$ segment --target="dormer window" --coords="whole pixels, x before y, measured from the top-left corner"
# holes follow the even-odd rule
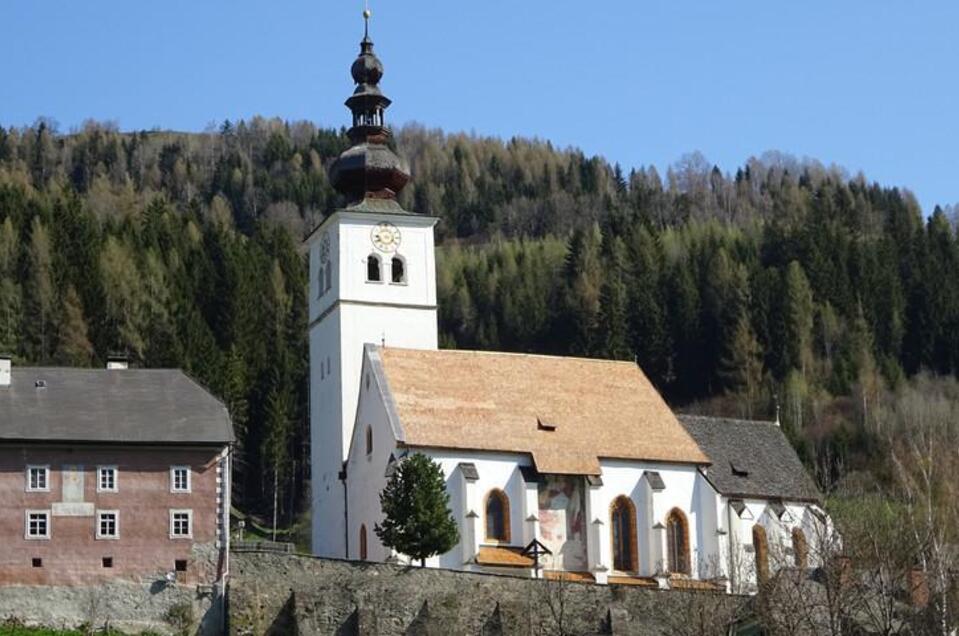
[[[391,282],[394,284],[406,284],[406,273],[405,262],[403,258],[398,256],[394,256],[391,261]]]
[[[381,264],[380,257],[375,254],[370,254],[367,259],[367,282],[382,282]]]

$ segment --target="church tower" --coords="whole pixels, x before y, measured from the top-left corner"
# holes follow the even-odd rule
[[[383,115],[391,102],[378,87],[384,67],[375,54],[369,35],[369,11],[364,12],[366,27],[359,54],[350,71],[357,87],[345,103],[352,112],[352,128],[347,132],[352,145],[331,165],[330,176],[333,186],[346,197],[346,206],[330,214],[307,239],[310,266],[309,307],[311,464],[312,506],[312,549],[317,556],[346,557],[345,514],[345,488],[340,476],[351,439],[358,399],[363,348],[366,342],[406,348],[437,349],[436,291],[433,229],[437,219],[404,211],[395,198],[410,179],[409,168],[388,146],[391,136]]]

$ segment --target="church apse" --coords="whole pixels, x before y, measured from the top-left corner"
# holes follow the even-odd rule
[[[538,500],[541,542],[554,553],[550,558],[548,568],[569,571],[584,571],[588,570],[584,478],[580,476],[562,475],[545,475],[543,480],[539,485]]]

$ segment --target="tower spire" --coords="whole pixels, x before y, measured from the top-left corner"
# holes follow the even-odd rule
[[[373,51],[374,45],[369,36],[369,21],[372,15],[367,3],[364,13],[364,36],[360,44],[360,54],[352,65],[350,72],[357,87],[345,103],[352,112],[352,126],[347,133],[352,143],[350,147],[340,155],[331,167],[330,176],[333,186],[354,204],[369,199],[393,200],[410,179],[408,165],[390,149],[388,144],[392,135],[385,122],[385,111],[392,102],[380,91],[379,84],[384,72],[383,64]]]

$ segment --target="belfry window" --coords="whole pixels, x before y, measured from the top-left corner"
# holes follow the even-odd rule
[[[318,277],[317,275],[318,285],[318,293],[317,298],[322,297],[325,292],[324,282],[325,278],[325,269],[322,265],[318,271]]]
[[[325,267],[325,279],[324,292],[329,291],[332,285],[332,262]],[[320,283],[323,284],[323,282]]]
[[[634,572],[638,570],[637,555],[636,510],[631,500],[625,496],[618,496],[611,505],[611,523],[613,558],[613,569],[624,572]]]
[[[367,258],[367,282],[382,282],[381,263],[379,256],[372,254]]]
[[[509,499],[502,490],[494,489],[487,496],[485,511],[486,515],[486,540],[501,543],[508,543],[510,539]]]
[[[673,508],[667,519],[668,570],[672,573],[690,574],[689,546],[689,533],[687,519],[681,510]]]
[[[398,256],[393,256],[391,263],[391,281],[395,284],[401,284],[406,282],[406,269],[404,260]]]

